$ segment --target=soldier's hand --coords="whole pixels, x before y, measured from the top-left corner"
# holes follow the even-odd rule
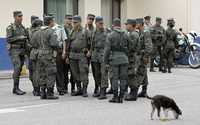
[[[144,64],[148,64],[149,62],[149,58],[147,57],[143,57],[143,60]]]
[[[20,37],[19,35],[19,40],[23,40],[28,38],[27,37],[23,35],[21,35]]]
[[[66,53],[64,51],[62,54],[62,59],[64,60],[66,57]]]
[[[65,60],[66,64],[69,64],[69,58],[66,58]]]
[[[91,57],[91,54],[89,50],[86,55],[88,58]]]
[[[107,64],[105,64],[105,70],[108,71],[110,66]]]

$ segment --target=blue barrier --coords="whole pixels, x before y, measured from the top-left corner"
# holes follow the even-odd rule
[[[13,68],[10,58],[8,54],[8,51],[6,47],[6,39],[4,38],[0,38],[0,70],[11,70]]]

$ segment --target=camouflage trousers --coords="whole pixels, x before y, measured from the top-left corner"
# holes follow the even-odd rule
[[[164,51],[164,67],[167,68],[171,68],[173,65],[174,60],[174,56],[175,52],[174,53],[175,49],[173,48],[165,48]]]
[[[104,63],[92,62],[91,62],[93,77],[94,77],[95,85],[96,85],[101,88],[108,88],[108,70],[106,68]]]
[[[123,93],[127,90],[126,89],[128,77],[128,64],[123,64],[119,65],[111,65],[110,77],[111,79],[112,87],[113,91],[118,91],[118,88],[120,88],[120,92],[124,92]]]
[[[141,63],[138,68],[137,70],[136,77],[137,81],[136,79],[137,83],[138,87],[140,85],[147,86],[148,84],[148,80],[147,69],[147,65],[145,64],[141,61]]]
[[[36,65],[37,66],[37,70],[36,68],[38,74],[37,75],[37,80],[40,86],[46,86],[48,88],[53,88],[55,84],[56,80],[56,72],[57,72],[55,60],[56,59],[48,58],[42,57],[44,58],[39,58]]]
[[[25,55],[24,50],[20,49],[11,49],[9,52],[9,54],[11,58],[11,60],[13,64],[14,69],[13,76],[14,83],[19,83],[20,74],[22,69],[22,67],[24,64],[25,59]]]
[[[30,60],[29,58],[30,63],[29,61],[29,77],[32,82],[32,86],[35,87],[39,87],[39,84],[37,80],[37,73],[38,75],[37,69],[37,65],[36,67],[37,63],[37,60]]]
[[[70,66],[72,73],[73,76],[76,83],[78,82],[82,82],[83,86],[87,86],[89,81],[88,76],[89,70],[88,61],[86,57],[85,57],[78,59],[74,59],[70,58]]]
[[[157,55],[158,57],[159,55],[160,59],[159,69],[162,69],[163,65],[163,53],[162,46],[159,46],[155,45],[154,44],[153,49],[151,53],[151,55],[150,68],[153,69],[154,67],[154,61],[156,58]]]

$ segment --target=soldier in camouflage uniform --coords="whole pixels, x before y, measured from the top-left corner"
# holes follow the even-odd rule
[[[121,23],[120,19],[116,18],[113,22],[113,31],[108,35],[105,48],[104,58],[104,62],[106,65],[107,68],[110,64],[111,70],[111,76],[113,92],[113,98],[108,102],[115,103],[123,103],[123,100],[126,88],[128,76],[128,57],[129,47],[133,45],[130,44],[130,41],[126,33],[121,28]],[[118,93],[118,88],[120,85],[120,93]],[[119,84],[117,83],[120,82]]]
[[[69,64],[69,60],[68,58],[64,59],[66,60],[66,64],[64,66],[65,71],[64,75],[65,91],[63,92],[68,93],[68,85],[70,81],[71,84],[71,93],[75,93],[75,83],[74,79],[72,75],[71,69]],[[64,27],[67,37],[68,35],[68,40],[71,38],[69,38],[72,28],[73,28],[72,25],[72,15],[65,15],[65,22]],[[69,41],[67,41],[66,46],[66,55],[67,55],[68,55],[67,50],[68,52],[69,46]],[[68,74],[70,71],[70,77],[69,79],[69,74]],[[68,56],[65,56],[67,57],[68,57]]]
[[[37,94],[37,92],[35,91],[37,91],[35,87],[34,89],[33,75],[33,69],[34,71],[33,66],[32,60],[30,60],[30,54],[31,50],[30,47],[31,49],[30,45],[30,39],[29,42],[27,43],[28,51],[27,50],[28,54],[28,63],[29,75],[29,79],[32,83],[33,87],[33,95],[36,96]],[[27,30],[29,34],[29,40],[30,38],[31,40],[32,32],[33,30],[34,32],[35,27],[33,27],[33,24],[34,20],[39,19],[39,17],[32,15],[31,18],[31,27],[29,28],[27,28]]]
[[[32,70],[28,72],[32,72],[28,75],[30,75],[30,78],[32,82],[33,88],[33,95],[36,96],[40,96],[40,89],[39,84],[37,80],[37,75],[36,66],[37,62],[38,48],[39,47],[36,43],[32,43],[31,44],[32,40],[31,41],[32,37],[36,31],[37,33],[38,29],[39,31],[42,25],[43,25],[43,21],[39,19],[35,19],[32,23],[32,25],[30,29],[29,30],[30,41],[28,47],[29,45],[30,50],[29,61],[29,70]]]
[[[165,34],[165,30],[161,25],[161,21],[163,20],[159,17],[156,18],[156,24],[150,28],[152,29],[150,30],[153,44],[153,49],[151,55],[150,68],[150,72],[155,72],[154,67],[154,61],[157,55],[160,57],[159,71],[162,71],[163,69],[163,45],[165,41],[166,37]]]
[[[15,21],[15,22],[9,25],[6,30],[7,39],[8,45],[8,49],[10,57],[14,67],[13,80],[14,81],[13,94],[19,95],[23,95],[26,93],[19,89],[19,81],[20,75],[22,68],[23,65],[25,60],[26,49],[28,37],[28,32],[22,24],[23,16],[22,12],[20,11],[14,11],[13,14]]]
[[[142,90],[138,95],[138,97],[146,97],[147,95],[148,76],[147,75],[147,65],[149,62],[149,57],[153,47],[152,43],[151,34],[150,36],[150,31],[144,29],[144,25],[143,18],[138,18],[137,21],[137,27],[139,31],[140,43],[140,49],[138,55],[139,61],[140,61],[139,65],[140,64],[137,70],[137,81],[139,85],[144,85],[142,86]]]
[[[151,26],[152,28],[151,20],[151,16],[145,16],[144,19],[144,28],[145,30],[149,30],[150,31]]]
[[[70,35],[70,40],[69,55],[69,59],[70,65],[72,72],[72,74],[75,80],[77,87],[77,92],[73,93],[72,96],[76,96],[81,95],[84,97],[88,97],[87,90],[89,80],[88,79],[89,68],[88,63],[88,57],[90,56],[89,52],[90,48],[90,44],[88,44],[88,43],[85,30],[81,25],[81,17],[76,15],[76,16],[73,17],[73,29]],[[82,87],[83,85],[83,89]]]
[[[53,88],[55,84],[56,78],[56,74],[57,70],[56,69],[56,56],[55,51],[62,46],[62,43],[58,41],[57,40],[57,35],[53,29],[52,28],[54,25],[54,21],[53,17],[49,16],[45,16],[47,17],[44,17],[44,23],[46,26],[47,27],[43,27],[33,35],[31,43],[34,43],[39,45],[38,51],[37,62],[38,81],[40,85],[41,89],[41,99],[58,99],[58,97],[54,96]]]
[[[177,39],[178,32],[176,32],[175,28],[174,30],[175,23],[174,19],[169,19],[167,24],[168,26],[167,30],[166,31],[166,40],[164,46],[164,68],[163,73],[166,73],[168,68],[168,73],[171,73],[171,69],[173,64],[175,49],[176,48],[178,44]]]
[[[106,30],[103,26],[103,17],[97,16],[95,19],[96,29],[93,34],[92,36],[91,51],[91,63],[93,75],[95,82],[95,90],[93,96],[95,97],[99,97],[99,99],[106,99],[106,90],[108,86],[108,72],[105,67],[105,64],[103,62],[103,57],[105,44],[107,35],[107,31]],[[100,88],[100,93],[99,91]]]
[[[136,20],[132,19],[128,19],[126,23],[126,27],[128,31],[128,35],[131,41],[133,46],[130,50],[128,55],[129,59],[128,76],[128,86],[130,87],[130,91],[129,96],[128,94],[125,98],[125,100],[130,101],[136,101],[137,97],[138,87],[136,74],[138,65],[137,62],[137,58],[136,54],[137,54],[140,47],[139,39],[139,35],[137,31],[136,30]]]

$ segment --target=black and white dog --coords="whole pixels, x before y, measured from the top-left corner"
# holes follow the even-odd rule
[[[168,119],[168,111],[172,111],[176,120],[177,119],[179,118],[179,115],[182,115],[182,112],[173,99],[170,98],[163,95],[157,95],[153,97],[146,97],[151,100],[152,110],[151,114],[151,118],[153,121],[153,116],[156,108],[157,110],[157,114],[160,120],[160,116],[161,108],[163,108],[164,114],[166,119],[167,117]]]

